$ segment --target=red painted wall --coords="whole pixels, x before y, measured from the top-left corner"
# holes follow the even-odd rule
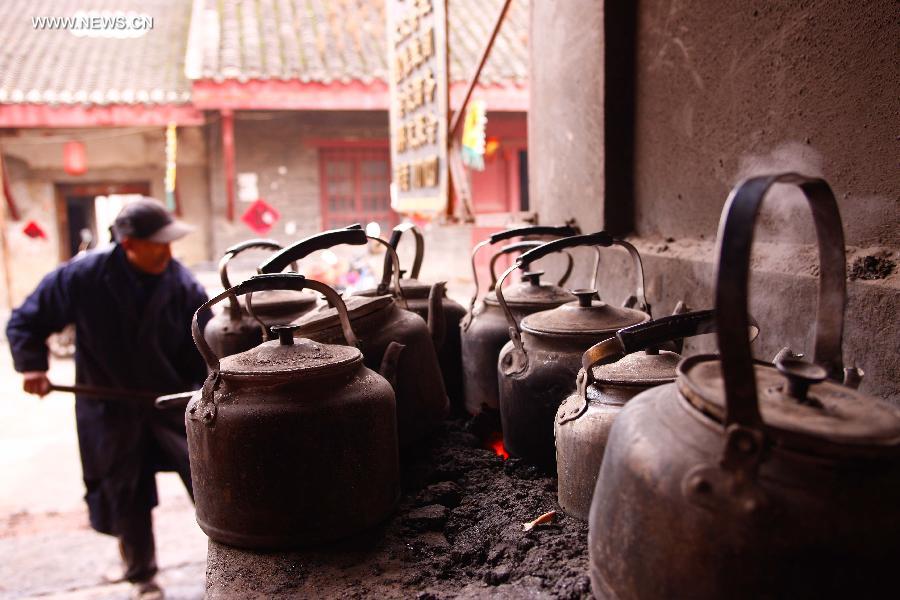
[[[488,118],[486,136],[500,139],[500,147],[492,157],[485,159],[485,171],[470,171],[473,202],[473,209],[476,214],[513,212],[521,210],[520,201],[519,152],[527,148],[526,113],[488,113]]]

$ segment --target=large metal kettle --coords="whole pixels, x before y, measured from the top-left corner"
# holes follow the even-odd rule
[[[573,389],[583,352],[593,344],[612,336],[621,328],[649,320],[649,308],[644,297],[643,271],[639,254],[631,244],[614,238],[605,231],[563,238],[548,242],[521,255],[512,266],[501,275],[496,287],[497,298],[507,320],[511,339],[502,349],[498,360],[499,402],[504,445],[510,455],[523,458],[535,464],[550,468],[554,466],[555,449],[553,435],[555,414],[560,404]],[[501,284],[514,271],[549,254],[580,246],[608,247],[614,245],[624,246],[632,257],[637,279],[636,293],[626,300],[626,305],[639,308],[614,307],[598,299],[595,289],[578,289],[571,292],[579,299],[552,309],[527,315],[518,324],[505,298]]]
[[[211,319],[204,330],[205,339],[216,355],[222,357],[244,351],[256,346],[264,341],[263,331],[258,320],[249,315],[246,309],[246,305],[234,296],[230,296],[228,307]],[[316,306],[316,297],[310,293],[299,294],[282,290],[275,290],[257,294],[254,304],[256,316],[260,319],[284,323],[290,322]],[[224,253],[218,264],[218,269],[223,290],[231,288],[227,268],[232,259],[246,250],[259,249],[278,251],[282,249],[282,245],[273,240],[263,239],[251,239],[229,247]]]
[[[682,356],[676,352],[660,347],[667,343],[678,342],[676,349],[680,351],[680,342],[684,337],[713,332],[713,310],[703,310],[683,313],[652,320],[619,330],[615,336],[588,348],[582,356],[582,369],[578,372],[575,392],[559,406],[554,424],[559,505],[566,513],[582,520],[587,520],[597,477],[612,424],[627,402],[636,395],[653,387],[674,381],[676,367]]]
[[[463,393],[462,389],[463,379],[461,357],[459,324],[465,313],[465,308],[447,296],[444,283],[428,284],[422,282],[418,279],[424,255],[424,237],[418,228],[412,223],[402,223],[393,229],[388,243],[396,250],[405,231],[412,233],[415,243],[415,254],[409,277],[403,277],[404,271],[400,271],[402,292],[410,310],[435,326],[442,324],[441,329],[432,333],[444,382],[453,412],[462,412]],[[391,256],[386,254],[384,264],[382,280],[377,288],[356,292],[361,296],[377,296],[392,292],[391,279],[393,268]],[[436,323],[431,306],[436,301],[441,303],[442,323]]]
[[[492,286],[479,303],[479,287],[475,259],[480,249],[504,241],[527,236],[547,236],[560,237],[576,235],[580,232],[573,225],[558,226],[531,226],[511,229],[495,233],[475,246],[471,255],[472,268],[475,290],[469,305],[469,310],[461,322],[461,354],[463,373],[463,387],[466,411],[472,415],[477,415],[486,410],[495,412],[499,407],[499,393],[495,371],[497,359],[504,344],[509,341],[509,327]],[[541,282],[542,271],[527,271],[522,276],[522,281],[511,286],[506,292],[507,303],[516,321],[520,321],[525,315],[555,307],[572,300],[572,295],[560,287],[568,274],[568,270],[557,285]],[[521,251],[523,247],[510,245],[494,255],[494,258]]]
[[[882,598],[895,584],[900,544],[900,409],[842,384],[842,338],[846,268],[842,226],[835,197],[825,180],[790,173],[750,178],[731,191],[719,225],[715,312],[720,355],[693,356],[679,364],[676,382],[649,390],[630,400],[613,425],[594,494],[589,523],[590,572],[593,590],[598,598],[636,599],[687,596],[694,598]],[[813,364],[783,357],[776,365],[753,360],[748,339],[748,287],[753,230],[761,202],[773,184],[798,185],[812,210],[819,247],[819,284]]]
[[[198,524],[216,542],[256,550],[273,550],[329,542],[371,527],[389,515],[399,497],[399,468],[394,391],[386,379],[365,366],[344,303],[334,289],[297,274],[257,275],[225,291],[205,303],[198,312],[228,297],[269,290],[313,290],[323,294],[336,308],[343,338],[341,345],[322,344],[308,339],[294,339],[296,324],[271,327],[278,338],[229,357],[218,358],[201,334],[195,312],[192,327],[194,341],[211,371],[203,387],[190,399],[186,414],[187,435]],[[397,366],[388,359],[382,367],[389,377]],[[396,359],[396,348],[387,353]]]
[[[399,259],[393,248],[384,240],[367,236],[363,229],[352,227],[324,232],[304,239],[278,253],[258,267],[261,273],[279,272],[291,263],[315,251],[341,244],[364,245],[371,241],[384,245],[393,263],[391,294],[369,297],[353,295],[345,299],[348,315],[359,337],[364,363],[371,368],[378,368],[394,341],[402,344],[404,349],[398,360],[395,388],[397,404],[398,434],[401,447],[406,447],[424,438],[448,414],[449,404],[435,350],[433,335],[441,335],[441,293],[430,293],[429,322],[407,308],[400,277]],[[341,338],[339,314],[334,307],[321,306],[297,320],[302,335],[321,342],[333,343]]]

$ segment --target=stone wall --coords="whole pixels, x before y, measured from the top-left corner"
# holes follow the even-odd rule
[[[896,40],[900,32],[891,2],[783,4],[729,0],[723,3],[651,1],[639,4],[636,14],[587,30],[581,25],[604,18],[604,1],[574,0],[562,7],[552,0],[534,0],[532,5],[532,91],[529,133],[532,201],[544,222],[574,215],[583,224],[633,223],[629,237],[644,253],[649,297],[656,316],[668,313],[681,298],[695,308],[711,306],[715,272],[714,246],[718,219],[729,190],[740,180],[754,174],[790,170],[824,177],[833,187],[842,211],[850,271],[870,278],[849,280],[843,359],[867,371],[862,390],[899,401],[900,277],[900,172],[897,168],[896,100],[900,95],[900,67],[896,60]],[[795,190],[776,188],[763,208],[753,262],[751,312],[764,329],[754,349],[759,357],[770,358],[783,345],[811,353],[817,267],[810,215]],[[603,54],[604,30],[619,49],[629,38],[634,51],[633,87],[619,90],[629,101],[611,109],[600,96],[575,95],[580,100],[561,112],[558,92],[582,82],[593,86],[618,69],[617,55]],[[619,302],[634,285],[623,254],[608,250],[600,295]],[[634,132],[630,173],[598,172],[608,154],[622,151],[611,142],[610,122]],[[624,193],[612,195],[604,192],[625,180],[634,181]],[[715,349],[713,338],[692,344],[695,351]],[[585,119],[601,107],[603,119]],[[606,98],[618,92],[605,85]],[[582,183],[592,173],[590,187]]]

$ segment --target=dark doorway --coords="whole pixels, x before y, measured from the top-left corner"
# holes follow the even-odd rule
[[[65,198],[66,208],[68,243],[68,257],[72,257],[80,251],[95,247],[97,239],[97,231],[95,213],[94,196],[68,196]]]
[[[106,239],[106,232],[98,230],[97,198],[101,196],[108,197],[135,194],[150,195],[150,182],[108,183],[97,183],[73,184],[57,184],[56,189],[56,206],[60,260],[65,261],[76,255],[79,251],[97,245],[98,241]]]

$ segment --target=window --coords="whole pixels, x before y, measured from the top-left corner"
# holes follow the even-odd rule
[[[322,219],[325,230],[342,227],[358,222],[364,225],[372,221],[378,222],[384,232],[396,225],[398,218],[390,207],[390,183],[391,177],[388,147],[333,147],[320,149],[320,187]]]

